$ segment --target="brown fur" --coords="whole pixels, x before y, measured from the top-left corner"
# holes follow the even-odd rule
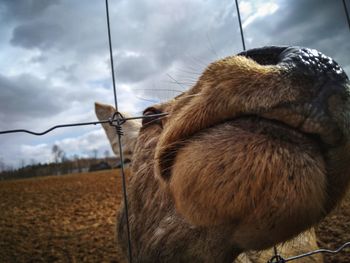
[[[133,258],[135,262],[231,262],[243,251],[264,249],[292,238],[318,222],[338,203],[346,191],[349,181],[349,107],[348,81],[339,92],[329,93],[317,114],[305,116],[303,109],[321,94],[316,88],[316,80],[305,74],[300,74],[286,67],[276,66],[264,66],[243,56],[232,56],[211,64],[202,75],[195,86],[173,100],[153,107],[160,111],[170,114],[160,122],[149,123],[141,128],[134,150],[131,176],[128,183],[128,191]],[[118,236],[121,246],[126,254],[126,234],[124,209],[118,219]],[[309,137],[306,133],[316,134],[321,140]],[[97,112],[105,106],[96,104]]]

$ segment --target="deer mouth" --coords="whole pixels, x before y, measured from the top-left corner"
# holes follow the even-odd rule
[[[244,115],[230,121],[214,126],[219,130],[222,126],[220,125],[231,125],[236,128],[239,127],[242,131],[259,136],[259,135],[263,135],[270,140],[279,143],[294,145],[307,143],[312,144],[316,146],[320,149],[325,149],[325,144],[322,140],[320,134],[310,133],[306,133],[294,127],[290,126],[287,122],[270,118],[263,117],[258,115]],[[202,131],[197,134],[205,133],[207,131]],[[232,136],[237,136],[233,131]],[[198,135],[194,135],[195,139]]]
[[[252,136],[265,136],[265,144],[273,143],[285,145],[281,147],[292,147],[299,148],[302,152],[304,146],[311,147],[317,150],[322,157],[328,150],[342,144],[344,136],[337,124],[325,114],[319,111],[308,104],[303,105],[294,105],[275,107],[273,109],[264,111],[257,113],[242,114],[232,119],[214,125],[198,131],[191,136],[183,140],[173,151],[174,156],[172,162],[175,162],[177,153],[192,140],[196,140],[206,133],[225,133],[229,134],[231,131],[231,136],[241,136],[241,133],[237,134],[237,128],[244,132],[248,133]],[[232,131],[223,127],[228,125],[232,125]],[[208,140],[208,144],[212,143]]]
[[[266,122],[270,125],[276,127],[280,126],[283,127],[283,133],[293,136],[297,133],[300,135],[308,137],[319,144],[322,148],[333,147],[341,143],[343,136],[342,132],[334,121],[321,110],[314,107],[310,104],[306,104],[302,105],[294,105],[275,107],[273,109],[257,114],[243,116],[236,119],[246,118],[249,116],[251,120],[255,119],[255,122]],[[288,136],[282,136],[284,134],[279,133],[283,138],[288,140]]]

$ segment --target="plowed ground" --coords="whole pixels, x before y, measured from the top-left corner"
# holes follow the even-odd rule
[[[121,199],[121,179],[118,170],[109,170],[100,172],[72,175],[0,182],[0,262],[116,262],[115,241],[115,222],[116,212]],[[320,237],[320,245],[334,249],[346,241],[350,241],[350,194],[337,213],[331,215],[318,227],[317,231]],[[350,248],[343,253],[333,256],[325,256],[326,262],[350,262]]]

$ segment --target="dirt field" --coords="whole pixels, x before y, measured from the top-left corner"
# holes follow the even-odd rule
[[[117,170],[56,177],[46,177],[34,179],[0,182],[0,262],[116,262],[115,241],[115,233],[114,235],[116,210],[120,202],[121,194],[121,180]],[[317,230],[320,235],[320,245],[334,249],[345,241],[350,241],[350,195],[337,214],[331,215]],[[326,256],[326,262],[350,262],[350,248],[346,251],[335,256]],[[326,226],[330,221],[332,226],[331,230]]]
[[[115,262],[115,236],[114,232],[116,211],[121,198],[120,191],[121,181],[117,171],[107,171],[56,177],[45,177],[38,179],[30,179],[4,182],[0,182],[0,262]]]

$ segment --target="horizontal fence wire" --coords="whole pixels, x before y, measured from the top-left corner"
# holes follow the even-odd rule
[[[270,263],[283,263],[296,260],[307,257],[317,254],[337,254],[344,250],[345,249],[350,247],[350,242],[346,242],[337,249],[336,250],[324,249],[320,249],[312,251],[302,254],[284,259],[281,255],[277,254],[277,250],[278,249],[274,248],[274,251],[275,255],[267,262]]]
[[[291,261],[306,257],[317,254],[337,254],[339,253],[346,248],[349,248],[350,246],[350,242],[347,242],[345,243],[337,249],[335,250],[324,249],[320,249],[303,254],[287,258],[286,260],[285,258],[285,262]]]
[[[123,123],[129,120],[144,119],[158,117],[162,117],[168,115],[168,113],[161,113],[159,114],[145,115],[133,117],[128,117],[126,118],[122,117],[118,119],[112,116],[116,116],[116,114],[112,115],[109,119],[105,120],[88,122],[73,123],[67,124],[62,124],[54,126],[42,132],[37,132],[25,129],[20,129],[6,130],[0,131],[0,135],[4,134],[19,133],[27,133],[32,135],[41,136],[46,134],[56,129],[63,128],[80,126],[84,126],[102,124],[108,123],[112,126],[118,126],[118,122],[123,122]]]

